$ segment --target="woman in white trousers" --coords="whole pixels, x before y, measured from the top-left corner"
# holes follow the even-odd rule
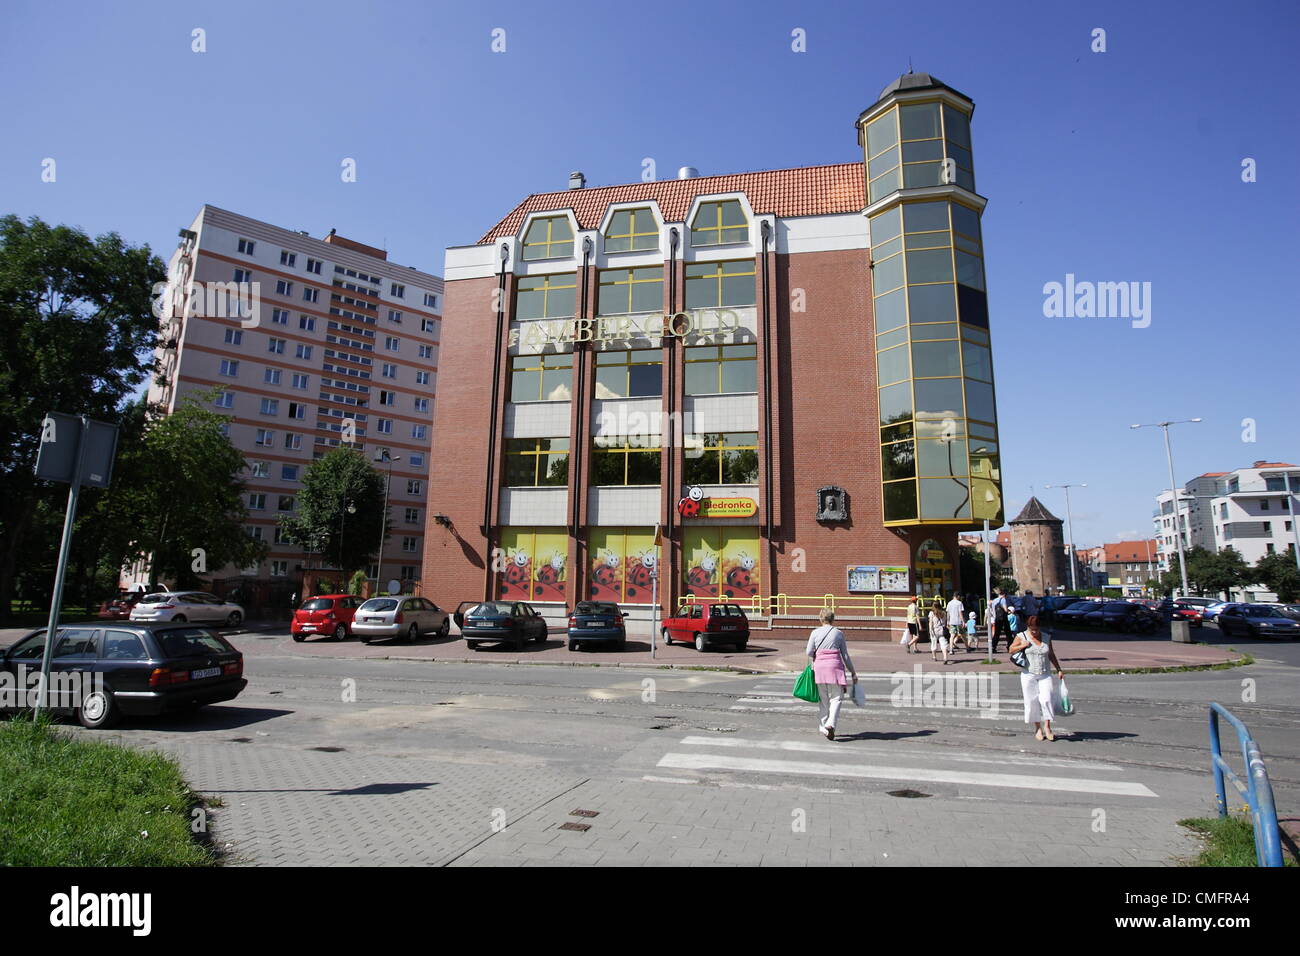
[[[1054,719],[1052,671],[1048,666],[1049,660],[1057,678],[1063,678],[1063,672],[1051,644],[1050,638],[1041,631],[1035,618],[1026,630],[1017,636],[1009,651],[1013,653],[1024,650],[1028,665],[1020,674],[1023,694],[1025,722],[1035,724],[1037,740],[1055,741],[1050,722]]]
[[[814,676],[818,688],[820,716],[819,725],[820,732],[829,740],[835,740],[835,728],[842,702],[847,692],[847,675],[852,675],[853,683],[857,683],[856,671],[848,654],[843,632],[834,625],[835,614],[829,609],[824,607],[818,616],[822,624],[811,633],[806,649],[806,656],[811,659]]]

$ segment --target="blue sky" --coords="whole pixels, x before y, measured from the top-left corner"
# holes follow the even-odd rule
[[[647,156],[665,179],[686,163],[708,174],[856,160],[854,119],[910,61],[975,99],[973,135],[978,190],[989,199],[984,226],[1008,513],[1014,516],[1033,489],[1064,518],[1064,498],[1046,483],[1088,482],[1073,495],[1075,539],[1081,545],[1149,532],[1154,493],[1169,483],[1158,430],[1129,431],[1129,423],[1202,416],[1206,421],[1174,430],[1178,479],[1267,460],[1300,462],[1296,334],[1297,91],[1294,63],[1300,6],[1285,2],[888,4],[771,2],[541,3],[53,3],[10,1],[0,44],[0,80],[8,91],[0,140],[0,210],[120,234],[169,256],[181,228],[205,201],[320,237],[329,230],[388,249],[394,261],[440,273],[445,246],[470,243],[529,192],[564,188],[570,169],[584,170],[589,186],[638,180]],[[1151,325],[1135,329],[1127,319],[1044,318],[1043,286],[1069,273],[1081,280],[1151,282]],[[358,160],[358,182],[340,182],[342,158]],[[44,157],[57,159],[57,183],[39,180]],[[194,28],[206,30],[207,53],[191,52]],[[1094,28],[1106,30],[1106,53],[1090,51]],[[1258,181],[1243,184],[1240,165],[1256,160]],[[806,30],[807,53],[791,51],[794,29]],[[490,50],[495,28],[505,29],[506,52]],[[1256,442],[1241,440],[1245,418],[1255,419]]]

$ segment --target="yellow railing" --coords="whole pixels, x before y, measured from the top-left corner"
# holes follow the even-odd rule
[[[747,614],[760,616],[803,617],[815,618],[821,609],[828,608],[840,615],[875,617],[904,617],[912,595],[887,596],[882,594],[849,596],[830,594],[803,596],[779,593],[765,597],[757,595],[746,599],[727,598],[728,603],[738,604]],[[721,599],[710,597],[706,598],[688,594],[682,597],[681,604],[688,606]],[[918,610],[921,615],[927,614],[932,602],[928,599],[918,599]],[[983,624],[983,602],[981,601],[977,619]]]

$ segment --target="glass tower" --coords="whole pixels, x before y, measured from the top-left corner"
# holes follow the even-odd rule
[[[858,120],[859,140],[865,152],[870,233],[884,522],[890,526],[931,525],[969,526],[987,519],[994,528],[1003,522],[1000,465],[980,222],[986,200],[976,194],[970,135],[971,100],[927,74],[910,73],[893,82]]]

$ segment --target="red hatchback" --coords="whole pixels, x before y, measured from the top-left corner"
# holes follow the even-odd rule
[[[1172,614],[1172,620],[1183,620],[1188,622],[1191,626],[1198,627],[1202,626],[1203,620],[1203,608],[1194,605],[1179,603],[1175,602]]]
[[[319,634],[332,636],[336,640],[343,640],[351,635],[351,625],[360,600],[348,594],[317,595],[305,601],[295,613],[291,627],[293,639],[300,643],[309,636]]]
[[[695,604],[685,604],[679,610],[677,616],[665,619],[661,631],[663,643],[668,646],[676,642],[693,643],[699,652],[717,644],[733,645],[737,651],[745,651],[749,636],[748,619],[738,604],[708,601]]]

